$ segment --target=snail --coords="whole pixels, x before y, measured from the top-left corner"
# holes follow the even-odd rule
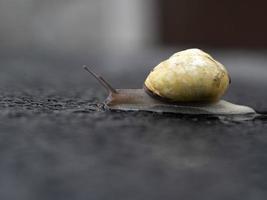
[[[95,73],[86,66],[84,66],[84,69],[96,78],[102,86],[104,86],[109,93],[108,97],[104,102],[105,107],[110,110],[135,111],[148,111],[162,113],[195,114],[240,115],[241,114],[252,114],[256,112],[251,108],[246,106],[238,105],[220,99],[228,88],[231,81],[229,74],[225,67],[208,54],[199,49],[188,49],[176,53],[166,60],[162,62],[153,69],[145,80],[144,85],[142,89],[115,89],[103,78]]]

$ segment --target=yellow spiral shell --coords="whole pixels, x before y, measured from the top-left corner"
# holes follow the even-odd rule
[[[225,92],[229,86],[230,78],[226,69],[223,65],[214,59],[208,54],[198,49],[188,49],[174,54],[168,59],[162,62],[154,68],[145,81],[144,86],[150,93],[173,102],[213,102],[218,101]]]

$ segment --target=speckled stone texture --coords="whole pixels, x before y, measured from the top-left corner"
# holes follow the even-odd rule
[[[53,56],[41,53],[3,55],[0,59],[1,70],[0,75],[0,199],[41,200],[69,200],[73,199],[86,200],[102,200],[169,199],[242,200],[263,200],[267,198],[267,118],[263,115],[253,120],[241,122],[236,122],[229,120],[219,120],[211,116],[199,117],[175,115],[163,115],[141,112],[115,112],[105,111],[101,103],[106,94],[93,78],[89,77],[80,67],[84,64],[93,64],[94,69],[106,77],[116,88],[123,87],[137,88],[141,86],[149,70],[159,62],[170,55],[171,50],[149,51],[128,55],[110,55],[103,61],[103,53],[84,57],[59,55]],[[261,113],[266,113],[267,109],[266,79],[263,78],[267,70],[263,63],[266,57],[264,52],[241,52],[215,51],[219,60],[226,65],[232,65],[232,85],[225,98],[230,101],[251,106]],[[247,71],[251,68],[255,69],[255,75],[253,70]]]

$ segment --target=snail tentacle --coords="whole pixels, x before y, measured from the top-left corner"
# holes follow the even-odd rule
[[[117,93],[117,92],[105,79],[97,74],[91,70],[85,65],[82,67],[88,72],[95,78],[96,78],[99,82],[109,93],[110,94]]]

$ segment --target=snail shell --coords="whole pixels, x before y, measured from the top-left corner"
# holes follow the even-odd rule
[[[135,111],[148,111],[162,113],[193,114],[239,115],[256,113],[252,108],[245,106],[233,104],[223,100],[219,100],[228,88],[230,81],[229,75],[225,67],[206,53],[198,49],[191,49],[179,52],[170,57],[168,60],[164,61],[154,68],[145,81],[143,89],[114,89],[107,81],[84,66],[85,69],[99,81],[101,85],[105,87],[109,93],[109,95],[104,104],[106,108],[112,110]]]
[[[218,101],[228,88],[230,80],[227,70],[222,64],[215,60],[208,54],[198,49],[189,49],[174,54],[168,59],[162,62],[154,68],[154,70],[150,73],[145,81],[144,87],[148,93],[171,102],[213,102]]]

